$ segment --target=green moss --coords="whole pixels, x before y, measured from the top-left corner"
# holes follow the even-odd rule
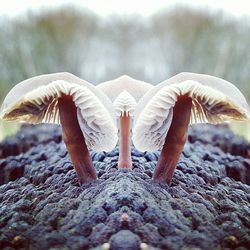
[[[0,141],[2,141],[5,137],[15,134],[18,130],[20,126],[19,124],[12,122],[8,122],[0,121]]]

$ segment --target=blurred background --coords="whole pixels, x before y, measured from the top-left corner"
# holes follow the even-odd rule
[[[15,1],[9,0],[1,3],[0,16],[0,104],[8,92],[14,85],[23,80],[39,74],[68,71],[94,84],[109,80],[125,74],[135,78],[156,84],[182,71],[186,71],[209,74],[223,78],[235,84],[244,93],[250,104],[250,19],[248,13],[249,7],[246,1],[241,0],[235,1],[202,1],[198,4],[193,1],[171,1],[171,4],[161,0],[147,1],[114,1],[110,0],[74,1],[64,1],[54,0],[52,4],[45,4],[41,1]],[[0,121],[0,140],[7,136],[16,132],[18,125],[14,123],[8,123]],[[250,123],[231,124],[234,131],[250,139]]]

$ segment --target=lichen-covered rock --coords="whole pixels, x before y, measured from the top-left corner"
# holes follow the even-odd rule
[[[132,171],[124,169],[117,170],[118,151],[117,147],[111,152],[90,152],[98,174],[98,181],[80,187],[74,170],[64,144],[61,139],[60,129],[56,126],[40,125],[35,127],[26,126],[14,137],[7,139],[0,144],[1,155],[0,165],[0,249],[187,249],[250,249],[250,160],[248,156],[249,144],[241,138],[235,136],[224,126],[216,127],[205,125],[191,127],[188,139],[173,178],[173,183],[171,187],[153,182],[151,178],[160,152],[142,152],[132,149],[133,167]]]

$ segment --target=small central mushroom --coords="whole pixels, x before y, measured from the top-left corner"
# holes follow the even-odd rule
[[[112,102],[114,106],[116,112],[116,116],[119,124],[119,153],[118,168],[125,168],[132,169],[131,146],[131,134],[130,129],[135,108],[140,99],[144,96],[146,92],[150,90],[153,86],[151,84],[141,81],[136,80],[128,76],[125,75],[111,81],[105,82],[98,85],[97,88],[104,92],[108,96]]]
[[[108,98],[103,93],[87,82],[69,73],[57,73],[55,74],[43,75],[28,79],[16,85],[9,93],[6,97],[1,108],[0,113],[2,119],[11,121],[16,120],[22,122],[35,123],[56,123],[61,124],[63,133],[63,138],[78,177],[80,184],[86,183],[97,179],[96,173],[88,150],[93,149],[99,151],[109,151],[113,149],[117,142],[117,131],[115,121],[115,112],[112,104]]]
[[[135,123],[133,131],[133,141],[136,148],[142,151],[151,151],[162,150],[153,175],[155,181],[170,184],[177,164],[187,138],[187,131],[189,123],[201,123],[205,122],[214,123],[218,123],[233,120],[244,120],[249,119],[249,107],[242,93],[232,84],[222,79],[207,75],[188,73],[181,73],[161,83],[146,93],[142,100],[138,104],[135,111]]]
[[[127,168],[132,169],[131,147],[130,130],[131,118],[131,114],[133,114],[136,104],[136,102],[134,98],[125,90],[124,90],[115,100],[113,104],[117,113],[117,115],[119,118],[120,127],[119,132],[120,132],[119,141],[119,153],[118,168]]]

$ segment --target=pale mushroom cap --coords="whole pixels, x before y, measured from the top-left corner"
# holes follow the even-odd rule
[[[19,83],[13,87],[5,98],[3,103],[0,109],[0,115],[2,114],[5,109],[13,104],[17,101],[19,95],[20,98],[24,96],[29,92],[41,86],[45,86],[49,84],[54,81],[61,80],[63,80],[69,83],[73,83],[85,86],[89,88],[93,93],[95,95],[101,100],[106,108],[109,109],[110,105],[110,101],[101,91],[97,91],[95,90],[95,86],[84,80],[70,73],[66,72],[59,72],[61,73],[46,74],[33,77],[25,80]]]
[[[0,110],[0,118],[7,120],[16,120],[21,122],[36,123],[40,123],[44,122],[49,123],[60,123],[58,105],[58,99],[63,95],[70,95],[77,108],[77,115],[79,124],[86,141],[87,146],[98,151],[109,151],[113,149],[117,142],[117,131],[115,123],[115,112],[109,99],[101,92],[89,83],[69,73],[57,73],[55,74],[42,75],[28,79],[16,85],[9,93],[6,97]]]
[[[136,101],[133,96],[129,94],[125,89],[124,91],[119,94],[116,99],[115,99],[113,104],[116,112],[116,115],[119,116],[124,114],[124,112],[129,113],[130,116],[134,116],[133,115],[136,105]]]
[[[97,88],[103,92],[109,97],[112,102],[114,102],[117,97],[124,91],[127,91],[136,101],[137,102],[144,96],[146,92],[153,88],[153,85],[150,84],[145,82],[134,79],[126,75],[124,75],[120,77],[113,80],[102,83],[98,85],[97,84]]]
[[[248,105],[242,93],[232,84],[222,79],[207,75],[188,73],[181,73],[161,83],[149,91],[138,104],[135,111],[135,125],[133,131],[133,141],[135,146],[142,151],[152,151],[161,149],[163,145],[172,121],[173,113],[173,108],[177,100],[178,96],[185,95],[189,96],[192,100],[191,118],[190,123],[206,122],[217,123],[233,120],[244,120],[249,119],[250,114]]]

